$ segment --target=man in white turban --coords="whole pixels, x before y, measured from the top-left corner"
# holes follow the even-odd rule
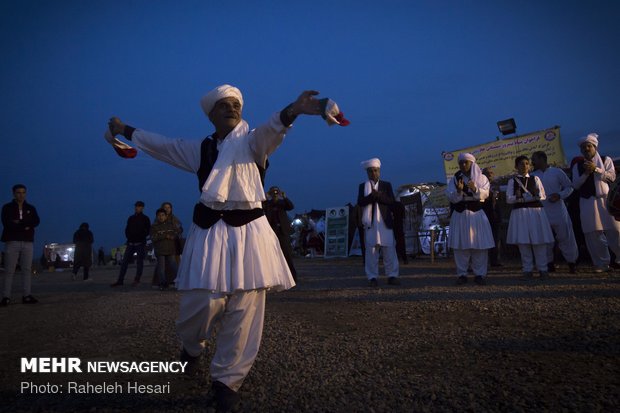
[[[388,277],[388,284],[399,285],[399,265],[396,250],[394,233],[393,229],[394,221],[392,208],[395,202],[393,191],[390,183],[379,179],[381,163],[378,158],[373,158],[361,163],[362,168],[367,172],[368,180],[359,185],[357,204],[361,207],[362,223],[364,230],[365,258],[365,270],[370,286],[378,287],[379,265],[379,258],[382,253],[386,276]]]
[[[483,208],[483,203],[489,197],[490,183],[477,164],[474,156],[469,153],[461,153],[458,158],[459,169],[447,184],[446,194],[453,208],[450,223],[450,230],[449,245],[453,250],[457,273],[457,284],[466,284],[468,269],[470,265],[475,275],[474,280],[477,284],[483,285],[487,274],[488,260],[488,249],[493,248],[495,244],[490,224]]]
[[[609,271],[610,258],[609,249],[613,251],[616,256],[616,264],[620,263],[620,222],[616,221],[607,209],[606,201],[609,190],[609,185],[615,181],[616,177],[613,161],[608,157],[602,158],[598,151],[598,134],[591,133],[577,141],[584,159],[576,163],[572,168],[573,185],[580,195],[580,219],[586,242],[594,267],[595,272]]]
[[[277,239],[260,205],[266,199],[261,180],[267,165],[267,158],[282,142],[286,133],[298,115],[319,115],[322,109],[314,91],[305,91],[296,100],[281,111],[274,113],[264,125],[252,130],[242,118],[243,99],[240,91],[232,86],[223,84],[201,98],[201,107],[215,128],[215,132],[203,140],[170,139],[154,133],[128,126],[115,117],[110,119],[108,126],[114,136],[121,134],[151,156],[184,170],[197,174],[199,182],[200,198],[194,209],[193,221],[188,234],[178,274],[177,285],[181,294],[177,331],[182,343],[181,360],[188,362],[189,369],[196,369],[205,344],[211,333],[217,331],[217,346],[210,368],[213,390],[218,411],[233,410],[238,403],[238,392],[258,353],[263,327],[266,291],[290,289],[295,284]]]

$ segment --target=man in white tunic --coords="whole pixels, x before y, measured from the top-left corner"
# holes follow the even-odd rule
[[[483,203],[489,197],[490,184],[487,178],[475,162],[475,157],[469,153],[461,153],[458,158],[459,170],[450,180],[447,186],[446,193],[449,200],[453,207],[450,224],[449,246],[453,249],[455,262],[457,269],[457,284],[463,284],[467,283],[467,275],[470,264],[475,276],[474,281],[480,285],[485,284],[485,278],[487,274],[488,262],[488,250],[495,246],[492,230],[486,214],[483,209]]]
[[[357,204],[362,208],[362,224],[364,228],[365,256],[365,272],[371,287],[378,287],[379,265],[379,258],[382,253],[386,276],[388,277],[388,284],[399,285],[399,264],[395,244],[395,240],[393,228],[394,220],[392,208],[395,202],[391,183],[379,179],[381,163],[378,158],[373,158],[361,163],[362,168],[367,172],[368,180],[359,185]]]
[[[610,257],[609,248],[616,254],[616,264],[620,263],[620,222],[616,221],[607,209],[606,200],[609,190],[609,185],[615,181],[616,177],[613,161],[608,157],[602,158],[598,151],[598,134],[592,132],[578,141],[584,159],[573,166],[572,175],[573,186],[579,192],[580,198],[579,202],[581,223],[585,238],[587,247],[593,263],[595,272],[609,271]]]
[[[542,151],[537,151],[532,154],[532,163],[535,170],[530,174],[538,177],[542,182],[546,195],[546,199],[542,200],[543,207],[553,231],[560,250],[569,267],[569,273],[576,273],[576,263],[578,256],[578,247],[576,242],[571,219],[568,213],[564,200],[570,196],[573,191],[572,183],[562,169],[550,166],[548,162],[546,153]],[[554,257],[554,244],[547,244],[547,248],[548,272],[555,272]]]
[[[200,198],[194,210],[193,223],[189,230],[177,278],[178,289],[182,291],[177,330],[182,343],[181,358],[195,368],[205,346],[205,342],[217,326],[217,346],[210,368],[213,389],[218,410],[226,411],[238,405],[238,392],[258,353],[263,327],[266,291],[289,289],[295,285],[278,241],[261,209],[261,203],[266,200],[260,173],[267,167],[267,158],[282,142],[285,134],[297,116],[303,114],[319,114],[321,110],[316,91],[306,91],[293,103],[280,112],[272,115],[266,124],[251,130],[242,117],[243,97],[238,89],[229,85],[221,85],[202,97],[201,107],[215,128],[215,132],[202,141],[196,140],[171,139],[126,125],[115,117],[110,120],[109,129],[113,135],[121,134],[151,156],[184,170],[198,174]]]

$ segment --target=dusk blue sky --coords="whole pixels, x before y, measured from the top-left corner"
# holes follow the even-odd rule
[[[318,117],[300,117],[271,160],[266,186],[278,185],[290,196],[298,212],[355,203],[358,184],[366,177],[359,161],[378,156],[382,162],[382,177],[397,187],[403,184],[445,180],[441,153],[490,141],[498,137],[497,120],[515,117],[519,135],[560,124],[567,159],[577,154],[576,139],[592,131],[599,133],[601,154],[620,156],[620,52],[620,1],[232,1],[52,1],[8,0],[0,4],[0,60],[2,147],[0,158],[0,202],[12,200],[11,186],[20,181],[28,186],[28,200],[37,207],[42,220],[36,234],[36,253],[45,242],[68,242],[81,222],[89,222],[98,246],[109,248],[124,243],[124,226],[136,200],[143,200],[150,218],[162,201],[170,200],[186,229],[190,226],[192,208],[198,197],[196,177],[141,154],[133,160],[120,159],[102,137],[108,118],[113,115],[134,126],[173,137],[201,139],[213,131],[198,103],[202,95],[222,82],[238,86],[245,96],[244,117],[253,128],[295,99],[303,89],[315,89],[336,101],[351,122],[350,127],[329,127]]]

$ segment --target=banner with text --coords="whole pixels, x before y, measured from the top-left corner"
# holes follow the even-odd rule
[[[494,170],[496,177],[508,175],[514,171],[514,161],[517,156],[525,155],[531,158],[532,152],[541,151],[546,153],[550,165],[561,167],[567,165],[560,137],[560,127],[551,128],[512,138],[503,139],[455,151],[442,153],[447,182],[458,171],[458,156],[462,153],[471,153],[476,157],[476,161],[480,168],[490,167]]]

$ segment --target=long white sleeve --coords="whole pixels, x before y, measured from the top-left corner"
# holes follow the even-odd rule
[[[276,150],[278,146],[282,143],[285,135],[289,128],[281,123],[279,112],[273,114],[267,122],[250,132],[249,141],[250,147],[254,154],[256,162],[263,166],[268,156]]]
[[[146,131],[137,128],[133,133],[132,138],[132,142],[140,149],[154,158],[162,161],[186,171],[195,173],[199,169],[201,153],[200,154],[201,140],[195,140],[173,139],[158,134]]]

